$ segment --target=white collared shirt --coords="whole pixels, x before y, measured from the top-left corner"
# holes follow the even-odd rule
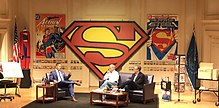
[[[61,80],[65,80],[64,79],[62,75],[60,70],[59,72],[56,68],[56,73],[58,78],[58,82],[63,81]]]
[[[105,74],[104,79],[105,80],[109,80],[111,82],[116,82],[117,81],[118,83],[119,77],[119,73],[115,70],[111,72]]]
[[[135,82],[136,79],[139,73],[138,71],[137,75],[136,73],[133,80]]]

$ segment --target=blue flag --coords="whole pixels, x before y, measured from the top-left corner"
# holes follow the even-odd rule
[[[195,38],[194,31],[193,34],[192,38],[190,42],[189,48],[188,48],[186,60],[187,60],[186,67],[190,81],[190,82],[192,85],[193,89],[197,88],[195,87],[196,85],[196,76],[198,72],[198,52]]]

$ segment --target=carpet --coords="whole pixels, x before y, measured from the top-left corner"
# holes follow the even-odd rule
[[[75,94],[76,98],[79,101],[77,102],[73,102],[68,99],[62,99],[57,101],[51,102],[47,102],[44,104],[34,101],[22,107],[23,108],[112,108],[113,106],[102,105],[94,104],[91,106],[90,103],[90,96],[89,94],[81,93],[79,94]],[[123,106],[119,108],[132,108],[136,107],[141,108],[159,108],[159,101],[158,96],[153,103],[152,101],[151,101],[146,104],[138,103],[132,103],[132,102],[127,105],[129,106]],[[93,97],[96,98],[98,97]]]

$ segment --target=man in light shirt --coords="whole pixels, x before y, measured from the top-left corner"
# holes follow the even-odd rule
[[[56,63],[56,69],[52,71],[51,72],[49,78],[49,80],[55,83],[58,83],[58,87],[60,88],[67,87],[69,88],[69,92],[71,97],[71,101],[76,102],[77,100],[75,99],[74,92],[74,84],[79,85],[80,87],[80,83],[76,81],[71,80],[67,80],[71,77],[71,74],[68,74],[67,77],[62,69],[61,71],[61,63]]]
[[[104,76],[104,82],[100,87],[100,89],[111,88],[113,87],[111,86],[117,86],[118,84],[119,77],[119,73],[115,70],[115,65],[111,64],[109,67],[109,70],[107,72]]]
[[[138,90],[143,89],[143,86],[145,82],[145,75],[141,72],[139,71],[141,71],[141,67],[139,66],[135,66],[134,68],[134,72],[131,77],[130,80],[128,80],[120,85],[119,84],[119,88],[122,88],[122,90],[125,86],[126,91],[131,90]]]

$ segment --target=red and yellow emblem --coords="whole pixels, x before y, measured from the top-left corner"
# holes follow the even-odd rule
[[[162,30],[158,29],[159,30],[155,29],[152,34],[152,43],[162,54],[165,50],[166,51],[167,48],[175,42],[175,39],[171,31],[171,30],[166,29]]]
[[[109,65],[111,64],[115,64],[116,68],[116,69],[123,65],[148,39],[149,38],[143,30],[133,21],[74,21],[65,31],[63,35],[61,37],[76,55],[93,71],[94,71],[99,78],[103,78],[103,76],[107,70]]]

